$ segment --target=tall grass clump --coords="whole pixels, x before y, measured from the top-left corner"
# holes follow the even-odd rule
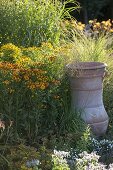
[[[38,1],[32,0],[5,0],[1,0],[0,3],[0,24],[1,22],[0,31],[0,42],[3,44],[8,43],[12,43],[16,45],[29,46],[38,46],[42,42],[50,41],[53,44],[58,44],[62,35],[62,31],[61,24],[60,24],[63,18],[69,18],[70,16],[69,11],[73,10],[78,7],[77,3],[72,0],[67,0],[62,3],[61,1],[57,0],[56,1],[50,0],[36,0]],[[71,3],[75,3],[75,7],[73,8],[65,8],[66,4],[71,2]]]
[[[72,51],[71,55],[72,55],[73,60],[74,60],[78,62],[80,61],[85,62],[92,62],[90,61],[99,62],[104,62],[108,64],[109,65],[111,65],[112,59],[113,46],[112,48],[113,37],[108,35],[102,35],[102,34],[99,36],[92,36],[94,37],[89,36],[84,33],[79,33],[75,36],[74,36],[72,44],[73,44]]]

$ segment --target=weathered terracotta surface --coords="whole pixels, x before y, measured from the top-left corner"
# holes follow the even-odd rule
[[[78,63],[72,63],[67,65],[66,67],[69,75],[71,88],[72,101],[72,105],[73,109],[77,109],[81,111],[81,116],[84,121],[91,126],[91,127],[93,131],[96,135],[101,135],[105,133],[107,129],[109,119],[104,107],[103,102],[103,95],[102,97],[103,90],[102,83],[105,73],[105,69],[106,65],[104,63],[96,62],[82,62]]]

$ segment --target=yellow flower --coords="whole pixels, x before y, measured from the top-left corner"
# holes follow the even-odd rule
[[[9,85],[10,84],[9,80],[6,80],[2,82],[6,85]]]
[[[92,27],[95,29],[98,27],[95,25]]]
[[[9,43],[4,45],[0,48],[0,52],[3,54],[0,56],[1,57],[3,61],[13,62],[17,61],[15,60],[21,56],[21,49],[11,43]]]
[[[110,23],[110,19],[106,21],[102,21],[101,23],[106,26],[108,27],[112,26],[111,21]]]
[[[43,47],[53,49],[53,47],[51,43],[47,42],[42,42],[41,47]]]
[[[77,24],[81,26],[83,24],[81,22],[77,22],[79,23]]]
[[[27,87],[31,90],[37,89],[36,88],[36,87],[35,83],[31,82],[30,80],[27,84]]]
[[[98,22],[94,24],[98,27],[100,27],[100,23]]]
[[[113,33],[113,29],[110,29],[109,32]]]
[[[108,27],[106,26],[102,27],[105,29],[103,30],[108,30]]]
[[[84,24],[80,24],[82,25],[77,25],[77,29],[81,31],[83,31],[83,30],[85,26]]]
[[[89,20],[89,24],[92,24],[94,21],[93,20]]]
[[[14,90],[10,88],[9,91],[10,94],[14,92]]]
[[[27,66],[33,63],[32,62],[32,61],[29,57],[25,56],[21,56],[21,58],[20,59],[16,61],[16,65],[17,64],[21,66]]]
[[[100,23],[104,24],[107,22],[103,21]]]

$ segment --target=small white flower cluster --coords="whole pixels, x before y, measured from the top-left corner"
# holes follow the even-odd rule
[[[86,160],[90,162],[92,161],[92,160],[97,162],[98,161],[100,156],[98,155],[95,154],[97,153],[93,152],[90,154],[89,154],[85,151],[79,154],[80,158],[83,158],[83,161],[85,157],[85,161]],[[77,158],[77,160],[78,160],[78,159]]]
[[[54,151],[54,155],[52,155],[52,158],[56,158],[54,157],[58,158],[55,160],[57,160],[57,164],[61,164],[59,165],[63,164],[61,165],[66,164],[70,167],[70,170],[72,166],[73,168],[75,164],[75,162],[78,157],[77,151],[75,149],[71,148],[71,150],[66,152],[67,151],[59,151],[55,149]]]
[[[63,151],[59,151],[55,149],[54,150],[54,155],[58,156],[59,157],[66,158],[71,154],[69,152]]]
[[[97,156],[95,152],[93,152],[89,154],[85,151],[86,152],[81,152],[83,153],[79,154],[80,158],[76,160],[76,169],[79,170],[83,169],[84,170],[113,170],[113,164],[110,164],[108,168],[107,169],[106,165],[102,164],[103,163],[98,162],[100,156],[98,154]]]
[[[104,153],[104,154],[109,152],[113,151],[113,141],[112,141],[105,139],[99,141],[93,138],[90,140],[92,141],[93,149],[97,154]]]
[[[76,150],[72,148],[70,149],[72,150],[65,152],[67,151],[59,151],[55,149],[54,150],[54,155],[55,155],[63,159],[70,160],[70,159],[74,161],[78,158],[78,155]],[[80,153],[80,152],[79,151],[79,153]]]
[[[69,165],[66,158],[67,156],[68,158],[69,152],[61,151],[59,151],[55,149],[54,152],[54,154],[52,156],[52,161],[54,165],[54,168],[52,169],[56,168],[57,169],[61,169],[62,168],[63,169],[70,170]]]
[[[61,151],[59,149],[59,151],[55,149],[54,150],[54,155],[53,153],[52,158],[57,158],[57,162],[60,164],[64,164],[67,163],[67,159],[65,159],[69,156],[69,152]]]
[[[113,170],[113,164],[109,164],[109,170]]]

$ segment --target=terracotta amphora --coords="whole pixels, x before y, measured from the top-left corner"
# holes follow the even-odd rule
[[[104,107],[103,102],[103,79],[105,75],[106,68],[106,64],[99,62],[82,62],[74,63],[74,62],[67,65],[66,66],[67,71],[69,76],[70,82],[71,91],[72,101],[72,108],[75,109],[79,111],[81,111],[81,116],[84,121],[89,125],[94,133],[98,136],[102,135],[106,132],[108,125],[108,123],[109,119]]]

